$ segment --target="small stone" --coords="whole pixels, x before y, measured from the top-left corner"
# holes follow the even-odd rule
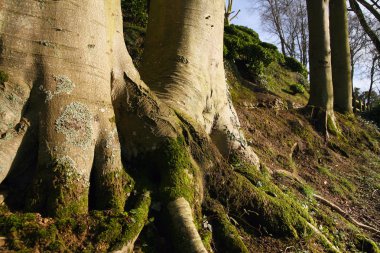
[[[6,241],[7,241],[6,237],[0,237],[0,247],[4,247],[6,245]]]
[[[6,193],[0,193],[0,206],[2,206],[4,204],[6,196]]]

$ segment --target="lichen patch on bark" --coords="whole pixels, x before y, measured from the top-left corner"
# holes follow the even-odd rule
[[[56,87],[56,91],[53,93],[56,95],[63,93],[70,94],[73,90],[75,87],[75,85],[67,76],[61,75],[57,76],[55,76],[53,77],[56,82],[57,86]]]
[[[56,121],[55,124],[55,130],[59,133],[64,134],[67,142],[75,146],[84,148],[88,148],[91,144],[93,133],[93,128],[92,124],[93,120],[93,116],[87,106],[81,103],[77,102],[73,102],[65,107],[64,111]]]
[[[70,80],[67,76],[63,75],[59,75],[57,76],[53,76],[53,80],[54,79],[56,83],[56,87],[54,92],[51,91],[44,88],[42,85],[39,87],[40,91],[41,91],[46,94],[45,102],[47,102],[53,99],[54,96],[59,95],[63,93],[67,94],[67,95],[71,94],[75,87],[75,86],[74,82]]]

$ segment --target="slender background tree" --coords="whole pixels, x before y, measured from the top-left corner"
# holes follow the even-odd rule
[[[307,4],[309,31],[309,47],[310,69],[310,98],[307,106],[312,106],[312,117],[317,118],[317,125],[323,132],[332,131],[336,128],[335,123],[335,118],[333,108],[333,103],[334,99],[332,78],[331,59],[329,20],[329,1],[323,0],[313,1],[315,0],[308,0]]]
[[[332,73],[334,92],[334,110],[344,113],[352,113],[352,93],[351,62],[349,38],[348,25],[348,17],[346,4],[346,0],[332,0],[329,7],[330,19],[329,18],[330,28],[331,47],[332,69]]]

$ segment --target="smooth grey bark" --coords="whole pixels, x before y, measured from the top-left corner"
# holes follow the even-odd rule
[[[371,96],[373,89],[373,85],[375,81],[375,72],[376,64],[379,60],[379,56],[377,55],[375,55],[372,59],[372,61],[370,73],[370,86],[368,91],[367,100],[366,107],[367,105],[368,110],[371,110],[372,108],[371,100]]]
[[[149,22],[141,71],[142,78],[161,100],[180,113],[189,117],[202,127],[210,136],[221,152],[228,159],[233,153],[242,156],[258,167],[259,163],[258,158],[246,143],[244,136],[240,131],[240,124],[235,110],[232,104],[225,79],[223,59],[224,1],[220,0],[203,1],[197,0],[182,1],[178,0],[151,1]]]
[[[334,109],[342,113],[352,113],[352,90],[351,67],[350,47],[349,43],[348,22],[347,8],[345,0],[332,0],[330,3],[329,17],[330,25],[331,49],[332,69],[332,73],[334,93]]]
[[[77,185],[76,200],[84,204],[78,208],[78,212],[87,212],[87,207],[90,176],[93,166],[104,175],[111,173],[122,173],[120,145],[115,124],[109,120],[115,117],[111,96],[111,74],[113,67],[112,51],[118,49],[115,42],[122,37],[122,25],[116,25],[117,19],[122,18],[117,1],[115,5],[102,1],[91,2],[53,1],[45,2],[27,1],[18,2],[1,0],[0,18],[1,70],[9,74],[10,78],[5,87],[15,98],[10,101],[2,96],[1,103],[7,105],[16,101],[15,107],[3,106],[6,110],[0,122],[8,127],[2,131],[12,132],[16,124],[23,119],[31,124],[27,131],[35,131],[38,135],[38,149],[37,178],[44,181],[43,177],[65,176],[69,181],[73,175],[78,180]],[[15,151],[20,147],[22,135],[17,134],[11,150],[3,149],[1,182],[12,168]],[[55,203],[43,204],[45,198],[31,200],[31,205],[54,212],[60,208]],[[66,167],[54,175],[48,168],[57,165]],[[93,164],[95,150],[105,156]],[[0,139],[0,147],[4,147],[14,138]],[[70,189],[62,194],[63,202],[69,201]],[[47,192],[53,186],[51,182],[44,182]],[[61,192],[60,185],[54,189]],[[71,17],[83,17],[77,20]]]
[[[329,7],[329,0],[308,0],[307,5],[309,29],[309,49],[310,71],[310,98],[307,106],[317,109],[312,111],[318,114],[316,115],[312,115],[318,118],[318,124],[323,131],[328,131],[329,125],[335,127],[335,118],[333,110],[333,101],[334,101],[332,76],[331,61],[330,36],[329,27],[329,15],[328,11]]]

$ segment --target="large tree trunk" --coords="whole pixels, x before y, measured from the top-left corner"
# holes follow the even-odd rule
[[[59,1],[40,2],[32,1],[15,2],[11,1],[1,1],[1,28],[0,32],[1,50],[1,70],[9,74],[10,78],[4,89],[15,97],[16,105],[12,106],[13,101],[7,100],[5,95],[1,97],[1,103],[6,105],[1,120],[6,126],[1,131],[10,132],[21,118],[29,123],[29,129],[0,141],[2,153],[2,169],[1,182],[11,169],[31,171],[34,167],[29,164],[24,168],[13,161],[17,150],[28,149],[31,155],[36,152],[37,160],[34,182],[27,197],[27,209],[38,210],[50,215],[64,215],[70,212],[86,213],[89,205],[90,178],[99,182],[92,187],[95,208],[110,208],[123,209],[126,195],[122,190],[127,182],[121,161],[120,145],[116,126],[111,119],[115,118],[111,96],[111,73],[117,63],[113,51],[125,52],[122,34],[120,3],[111,4],[105,1],[85,1],[81,2]],[[22,145],[29,138],[37,137],[38,147]],[[101,185],[115,185],[104,191],[96,188]],[[116,174],[120,174],[119,179],[109,179]],[[10,171],[17,175],[21,172]],[[10,149],[9,142],[14,143]],[[71,17],[82,17],[77,20]]]
[[[84,214],[90,209],[123,211],[127,197],[133,189],[133,180],[127,175],[122,163],[119,136],[123,138],[125,158],[132,157],[136,152],[134,139],[144,143],[149,139],[151,149],[157,139],[176,138],[179,126],[174,114],[165,106],[158,102],[141,80],[129,56],[124,43],[120,1],[49,1],[43,2],[28,0],[20,2],[1,0],[0,5],[0,70],[9,76],[9,80],[4,83],[5,88],[1,90],[0,104],[2,110],[0,116],[1,129],[0,150],[0,183],[14,194],[8,196],[7,203],[15,208],[40,212],[45,215],[63,217]],[[144,209],[128,237],[129,248],[141,230],[147,218],[149,206],[147,201],[142,201],[140,209]],[[170,189],[180,187],[182,183],[170,182],[163,182],[161,187]],[[131,138],[141,128],[146,129],[144,134]],[[195,192],[196,188],[195,182],[191,187]],[[146,144],[143,149],[149,149]]]
[[[333,109],[333,88],[331,64],[330,34],[329,31],[329,13],[328,15],[329,4],[329,0],[308,0],[307,3],[308,18],[309,24],[309,50],[310,72],[310,98],[308,104],[308,106],[313,108],[313,115],[311,115],[317,119],[317,126],[321,131],[326,131],[335,129],[335,119]]]
[[[149,22],[141,73],[143,79],[157,95],[161,99],[178,112],[192,119],[208,133],[223,155],[228,159],[231,155],[236,154],[244,157],[257,166],[259,162],[257,157],[247,145],[244,137],[240,130],[240,124],[229,94],[225,78],[223,59],[223,32],[224,28],[223,15],[224,0],[218,0],[205,1],[197,0],[185,1],[177,0],[152,1],[150,8],[151,12]],[[176,21],[180,15],[181,21]]]
[[[352,92],[351,69],[351,64],[348,27],[348,21],[346,1],[344,0],[332,0],[330,3],[330,26],[331,48],[332,68],[332,72],[334,92],[334,110],[344,113],[352,113]]]

